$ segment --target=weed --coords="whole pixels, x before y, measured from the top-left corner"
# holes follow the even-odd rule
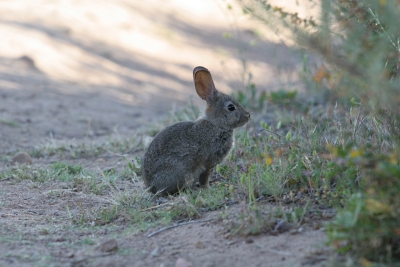
[[[363,178],[360,185],[363,190],[352,195],[346,205],[346,209],[340,211],[332,223],[329,227],[329,236],[331,241],[340,252],[350,251],[359,257],[364,257],[369,260],[380,262],[386,262],[400,259],[400,235],[398,234],[400,198],[398,193],[400,189],[400,168],[398,164],[400,158],[398,154],[381,155],[377,154],[369,154],[355,156],[355,152],[351,150],[350,155],[346,160],[348,164],[356,164],[360,166],[368,166],[369,168],[363,171]],[[339,157],[343,158],[344,154]]]
[[[112,222],[118,218],[118,214],[119,214],[117,205],[112,206],[107,208],[102,208],[97,211],[96,225],[103,225]]]
[[[68,175],[76,175],[81,173],[83,168],[79,165],[71,165],[61,162],[55,162],[51,167],[51,169],[55,172],[53,173],[55,176]]]
[[[276,224],[276,220],[271,213],[265,210],[263,206],[257,205],[247,205],[242,203],[239,208],[238,213],[225,216],[223,223],[227,232],[232,236],[239,234],[244,236],[260,234],[261,233],[266,233],[273,230]]]
[[[131,179],[135,180],[139,179],[137,177],[141,175],[141,158],[137,157],[135,159],[130,161],[126,158],[127,164],[124,168],[123,172],[120,174],[120,178],[125,179]]]
[[[18,127],[21,125],[18,122],[12,119],[8,118],[0,117],[0,124],[6,125],[12,127]]]
[[[86,238],[81,241],[82,245],[93,245],[97,243],[93,240],[88,238]]]

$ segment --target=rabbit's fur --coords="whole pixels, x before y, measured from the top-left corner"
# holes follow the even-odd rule
[[[193,75],[196,91],[200,98],[207,101],[207,108],[204,117],[192,122],[180,122],[166,128],[157,135],[151,143],[146,152],[142,162],[142,173],[145,185],[150,188],[151,193],[158,193],[164,195],[169,194],[173,194],[187,187],[191,187],[197,182],[202,186],[208,186],[209,177],[214,167],[221,162],[229,154],[234,142],[233,130],[247,123],[250,117],[250,113],[231,97],[216,90],[210,73],[205,67],[196,67],[193,71]]]

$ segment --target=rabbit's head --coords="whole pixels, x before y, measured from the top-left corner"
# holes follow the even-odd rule
[[[199,96],[200,97],[207,102],[206,115],[207,120],[220,127],[227,129],[233,129],[241,126],[248,122],[250,118],[250,113],[245,109],[233,98],[216,90],[211,74],[206,68],[200,66],[193,69],[193,75],[196,91]]]

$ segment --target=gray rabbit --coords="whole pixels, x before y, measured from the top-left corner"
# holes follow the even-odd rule
[[[193,75],[196,92],[201,98],[207,102],[207,106],[205,116],[193,122],[180,122],[166,128],[157,134],[145,153],[142,163],[142,173],[145,185],[150,188],[151,193],[157,193],[163,195],[176,193],[185,188],[190,187],[199,182],[200,186],[208,186],[210,174],[217,164],[219,164],[229,154],[234,142],[233,130],[247,123],[250,118],[250,113],[231,97],[216,90],[210,72],[205,68],[200,66],[193,69]]]

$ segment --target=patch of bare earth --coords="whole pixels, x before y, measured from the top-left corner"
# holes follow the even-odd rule
[[[297,84],[293,72],[299,67],[296,53],[286,46],[259,36],[241,17],[228,12],[223,1],[76,1],[14,0],[0,3],[0,130],[0,171],[7,171],[13,167],[7,165],[13,154],[20,150],[31,151],[38,149],[44,153],[34,157],[32,168],[44,168],[61,161],[79,165],[98,174],[101,184],[101,171],[113,168],[120,173],[129,160],[142,155],[142,150],[132,150],[123,155],[107,150],[87,155],[74,155],[67,149],[81,144],[99,146],[113,138],[139,138],[144,131],[159,124],[173,108],[186,106],[191,96],[195,104],[203,104],[195,95],[192,83],[192,68],[200,64],[210,69],[219,89],[225,92],[242,88],[242,58],[246,59],[247,68],[260,90],[276,90],[283,84]],[[102,208],[112,208],[114,191],[130,193],[143,186],[128,180],[118,181],[113,190],[106,190],[100,194],[73,187],[71,183],[50,179],[44,182],[14,177],[8,177],[0,181],[0,266],[175,266],[179,258],[182,266],[226,266],[318,266],[325,258],[314,255],[324,250],[325,232],[306,225],[299,231],[287,231],[276,235],[266,234],[248,237],[228,237],[221,210],[201,213],[201,222],[178,226],[147,237],[161,227],[139,231],[132,222],[121,217],[109,224],[99,225],[89,219]],[[52,146],[56,147],[63,143],[64,153],[46,154]],[[226,212],[235,213],[240,207],[233,204]],[[229,32],[236,34],[234,40],[222,37]]]
[[[326,255],[321,258],[316,255],[324,250],[325,233],[320,230],[313,230],[310,225],[305,225],[300,229],[295,229],[274,235],[270,234],[244,237],[232,237],[227,234],[221,211],[204,212],[199,222],[166,229],[161,227],[140,232],[129,221],[122,218],[105,225],[96,225],[96,221],[76,224],[78,220],[95,217],[97,210],[111,206],[112,198],[106,194],[100,196],[69,188],[68,183],[56,182],[38,183],[30,181],[2,181],[0,221],[1,242],[0,247],[3,254],[0,259],[0,263],[6,266],[29,266],[37,264],[41,265],[68,266],[174,266],[178,258],[183,258],[197,266],[316,266],[326,259]],[[117,188],[134,191],[135,186],[128,182],[124,184],[118,183]],[[102,248],[103,243],[113,239],[117,242],[114,246]],[[233,204],[225,213],[236,213],[238,206]],[[165,229],[157,233],[158,228]]]

